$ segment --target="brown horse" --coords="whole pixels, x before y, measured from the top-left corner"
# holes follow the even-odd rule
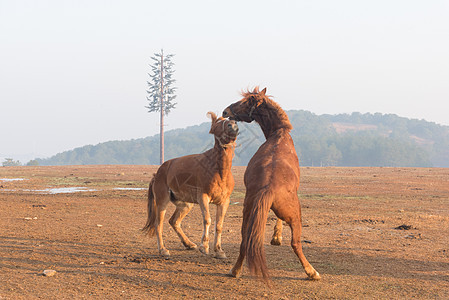
[[[184,233],[181,227],[181,221],[189,212],[195,203],[199,204],[203,218],[203,228],[202,243],[199,249],[204,254],[209,254],[209,229],[211,222],[211,217],[209,211],[209,203],[217,204],[214,243],[215,258],[227,258],[221,246],[221,236],[224,217],[230,202],[230,195],[234,187],[234,179],[231,173],[231,168],[235,147],[235,142],[238,132],[238,127],[235,121],[217,117],[214,113],[209,112],[212,122],[210,131],[215,137],[215,144],[213,148],[203,153],[176,158],[163,163],[153,177],[149,185],[148,200],[148,218],[143,230],[151,236],[157,235],[158,248],[160,255],[169,256],[169,251],[165,248],[162,237],[163,223],[167,205],[171,201],[176,205],[176,209],[169,222],[187,249],[196,249],[197,247]]]
[[[278,218],[285,221],[291,228],[292,235],[291,246],[298,257],[309,279],[320,280],[320,275],[307,260],[303,253],[300,239],[301,233],[301,209],[297,193],[299,186],[300,172],[298,159],[290,133],[292,126],[287,115],[278,104],[266,96],[266,88],[259,92],[257,87],[251,92],[242,93],[243,99],[229,106],[224,110],[222,116],[230,119],[249,123],[255,121],[259,124],[266,138],[266,142],[262,144],[250,161],[244,175],[244,181],[246,189],[243,212],[242,235],[239,257],[230,272],[231,276],[237,277],[241,275],[243,261],[246,255],[249,269],[251,273],[262,277],[265,282],[270,283],[263,244],[266,224],[269,211],[271,208]],[[274,237],[281,234],[282,223],[279,219],[276,225]],[[276,240],[271,242],[276,245]]]

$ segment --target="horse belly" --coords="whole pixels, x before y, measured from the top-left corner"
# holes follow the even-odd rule
[[[190,187],[192,188],[186,188],[182,191],[178,191],[170,190],[172,196],[170,198],[171,201],[174,202],[178,201],[183,202],[193,203],[197,203],[201,196],[201,193],[194,187]]]

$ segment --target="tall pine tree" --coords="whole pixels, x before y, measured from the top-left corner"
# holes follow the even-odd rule
[[[175,93],[176,87],[173,86],[175,79],[173,78],[174,70],[173,71],[174,64],[171,59],[174,55],[170,54],[165,56],[162,49],[160,53],[156,53],[151,58],[154,63],[150,65],[152,69],[152,73],[148,75],[152,78],[148,82],[147,99],[149,102],[148,108],[150,112],[160,112],[160,164],[164,163],[164,115],[166,115],[173,109],[177,103],[173,101],[176,97]]]

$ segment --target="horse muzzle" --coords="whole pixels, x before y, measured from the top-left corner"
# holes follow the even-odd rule
[[[238,115],[234,113],[230,107],[227,107],[222,113],[222,117],[227,118],[231,120],[238,121],[243,121]]]
[[[222,113],[222,117],[225,118],[227,118],[232,119],[233,115],[230,109],[228,108],[230,107],[226,108]]]
[[[228,126],[231,131],[237,135],[239,131],[239,129],[237,124],[235,121],[230,123],[229,122]]]

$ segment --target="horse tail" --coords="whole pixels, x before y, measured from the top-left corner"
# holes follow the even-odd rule
[[[148,200],[147,207],[148,213],[147,220],[145,225],[142,229],[143,232],[147,234],[151,237],[155,235],[156,225],[156,202],[154,196],[153,189],[154,181],[155,183],[156,174],[153,174],[153,178],[151,180],[149,185],[148,196]]]
[[[265,283],[270,284],[270,280],[266,261],[264,245],[266,223],[267,221],[269,211],[273,202],[274,194],[269,189],[265,189],[258,192],[254,199],[253,205],[250,208],[249,215],[247,218],[245,240],[246,249],[247,263],[251,274],[261,277]]]

